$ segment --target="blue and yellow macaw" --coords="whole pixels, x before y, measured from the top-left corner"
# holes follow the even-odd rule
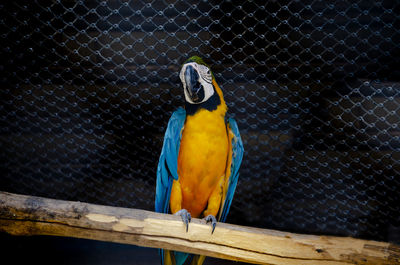
[[[185,109],[180,108],[173,113],[169,121],[165,136],[157,170],[155,208],[157,212],[177,214],[181,216],[187,231],[191,217],[204,217],[207,223],[211,222],[213,234],[217,220],[225,222],[235,190],[239,175],[238,171],[243,157],[243,147],[237,124],[231,117],[226,123],[225,116],[227,110],[222,91],[216,82],[215,78],[210,69],[200,57],[192,56],[183,64],[180,74],[180,78],[183,85],[185,100]],[[161,258],[162,264],[200,264],[204,262],[205,256],[191,255],[184,253],[165,250],[161,250]]]

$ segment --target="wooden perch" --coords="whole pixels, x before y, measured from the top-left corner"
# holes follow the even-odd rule
[[[305,235],[239,226],[230,224],[218,223],[215,232],[211,235],[211,226],[199,219],[192,219],[187,233],[182,222],[178,216],[156,213],[140,210],[96,205],[85,203],[58,200],[0,192],[0,230],[14,235],[45,235],[64,236],[130,244],[147,247],[162,248],[205,255],[220,258],[262,264],[400,264],[400,250],[399,246],[389,243],[343,237]]]

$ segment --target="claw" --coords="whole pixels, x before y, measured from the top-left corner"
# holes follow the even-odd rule
[[[176,215],[180,215],[182,220],[186,226],[186,232],[188,232],[188,227],[189,223],[191,220],[191,215],[186,209],[182,209],[180,210],[174,214]]]
[[[215,217],[216,216],[211,215],[207,215],[209,216],[205,217],[206,223],[207,223],[211,222],[212,228],[212,233],[211,233],[212,235],[214,231],[217,223],[217,221]]]

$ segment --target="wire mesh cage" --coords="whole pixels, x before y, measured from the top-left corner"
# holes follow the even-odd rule
[[[154,206],[155,173],[164,133],[170,114],[185,102],[178,75],[181,64],[192,55],[200,55],[211,67],[228,103],[229,115],[238,121],[245,149],[239,182],[227,222],[296,232],[343,235],[380,240],[400,241],[400,177],[400,4],[393,1],[248,1],[239,4],[234,1],[89,1],[6,1],[0,4],[1,45],[0,134],[0,190],[63,199],[152,210]]]

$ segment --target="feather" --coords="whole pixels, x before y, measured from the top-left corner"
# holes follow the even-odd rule
[[[182,108],[178,108],[172,115],[169,121],[164,138],[164,141],[157,168],[156,192],[155,203],[155,212],[168,213],[169,211],[169,203],[173,179],[178,179],[177,166],[178,155],[182,131],[186,117],[186,111]],[[187,258],[189,254],[169,251],[160,249],[161,264],[170,265],[175,261],[175,264],[183,264]]]
[[[239,174],[239,169],[242,161],[244,150],[243,145],[239,131],[236,121],[232,118],[229,118],[228,125],[229,129],[233,134],[232,143],[232,158],[230,174],[228,182],[228,186],[224,202],[222,202],[222,210],[220,216],[220,221],[225,222],[229,211],[235,190],[237,185]]]
[[[180,144],[181,136],[181,132],[183,128],[186,116],[186,111],[182,108],[178,108],[172,115],[169,121],[164,138],[164,141],[157,169],[156,192],[155,204],[155,208],[156,212],[168,213],[169,205],[169,199],[172,183],[172,179],[178,180],[177,166],[178,154]]]

